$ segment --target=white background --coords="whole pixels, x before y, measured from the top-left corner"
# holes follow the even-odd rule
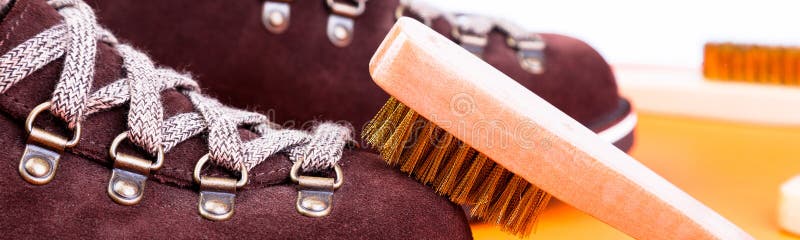
[[[544,1],[503,0],[426,0],[433,5],[451,11],[478,13],[504,17],[518,23],[535,32],[548,32],[564,34],[582,39],[597,49],[611,64],[665,65],[687,67],[699,67],[702,61],[702,45],[709,41],[781,45],[800,44],[800,1],[776,0],[750,1],[726,1],[722,0],[702,1],[688,1],[684,0],[660,1],[609,0],[595,1],[559,0]]]

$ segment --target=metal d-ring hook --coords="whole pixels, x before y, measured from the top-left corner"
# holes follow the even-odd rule
[[[119,134],[113,141],[109,149],[109,154],[113,160],[113,167],[107,190],[109,197],[116,202],[123,205],[134,205],[140,202],[143,196],[147,178],[151,171],[155,171],[161,168],[164,162],[164,153],[163,146],[159,145],[157,148],[156,160],[152,161],[123,153],[118,153],[117,148],[122,141],[128,138],[128,131]]]
[[[248,176],[247,169],[243,164],[240,169],[241,177],[237,180],[233,179],[207,176],[201,176],[200,174],[204,165],[209,159],[209,154],[205,154],[197,163],[193,172],[193,180],[200,185],[200,196],[198,205],[198,209],[201,215],[209,220],[220,221],[229,219],[233,215],[235,195],[237,189],[245,186],[248,181]]]
[[[27,141],[18,169],[21,177],[26,181],[32,184],[39,185],[47,184],[54,179],[60,157],[64,150],[76,146],[81,138],[81,122],[76,123],[72,134],[72,138],[68,140],[63,137],[34,126],[34,122],[40,113],[50,108],[52,104],[48,101],[38,105],[28,115],[25,122],[25,129],[29,135]]]
[[[295,161],[290,172],[290,179],[297,184],[299,189],[296,204],[297,211],[303,215],[311,217],[321,217],[329,215],[332,209],[333,194],[334,190],[338,189],[343,185],[344,179],[341,167],[338,164],[334,165],[335,177],[331,178],[299,175],[299,172],[305,157]]]

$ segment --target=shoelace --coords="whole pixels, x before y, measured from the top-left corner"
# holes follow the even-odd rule
[[[351,138],[350,129],[337,124],[321,123],[310,133],[298,130],[280,129],[264,115],[226,107],[216,100],[201,94],[197,83],[188,76],[169,69],[159,68],[145,55],[127,44],[119,43],[110,32],[99,27],[92,9],[81,0],[48,0],[48,4],[55,8],[64,18],[64,23],[51,27],[12,49],[0,58],[0,94],[32,73],[64,55],[64,66],[59,80],[53,93],[50,110],[53,114],[68,123],[71,130],[89,115],[129,103],[128,124],[128,137],[131,142],[154,155],[160,151],[167,152],[178,144],[196,135],[207,132],[210,159],[216,164],[237,171],[243,167],[249,170],[279,152],[287,153],[291,161],[301,161],[303,171],[326,171],[334,168],[341,157],[344,147]],[[94,72],[96,47],[98,41],[112,46],[122,58],[125,77],[90,93]],[[164,110],[160,98],[161,91],[174,88],[189,98],[197,112],[183,113],[164,120]],[[258,134],[258,138],[245,142],[240,138],[238,127],[249,127]]]

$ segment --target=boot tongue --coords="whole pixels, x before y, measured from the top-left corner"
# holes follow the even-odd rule
[[[15,1],[8,13],[0,24],[0,54],[4,54],[13,48],[45,30],[62,22],[62,18],[57,11],[42,0]],[[0,96],[0,110],[18,122],[21,127],[28,114],[36,105],[50,100],[55,85],[61,73],[63,58],[51,63],[17,83]],[[94,114],[85,119],[82,124],[82,135],[78,146],[67,152],[111,166],[108,151],[111,142],[115,136],[127,130],[127,107],[120,107],[108,111]],[[166,154],[164,167],[153,174],[154,179],[184,187],[192,186],[192,171],[197,160],[207,153],[208,148],[204,137],[195,137],[182,143]],[[124,74],[121,67],[122,60],[111,46],[100,43],[98,47],[93,85],[93,91],[121,78]],[[288,171],[278,171],[291,167],[291,163],[285,156],[275,156],[250,171],[251,187],[279,184],[288,179]],[[179,114],[193,111],[193,107],[188,98],[173,89],[162,92],[166,118]],[[67,135],[72,133],[64,130],[64,123],[43,114],[35,125],[59,134]],[[139,148],[127,144],[118,150],[132,154],[141,153]],[[256,133],[246,130],[239,130],[242,139],[246,141],[257,137]]]

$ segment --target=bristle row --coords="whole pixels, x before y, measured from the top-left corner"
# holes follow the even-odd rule
[[[391,97],[378,114],[367,126],[361,135],[369,144],[377,149],[388,163],[424,183],[430,185],[440,194],[449,197],[454,203],[472,206],[471,215],[482,221],[501,226],[503,230],[524,236],[529,234],[535,225],[536,221],[549,200],[550,195],[495,163],[482,154],[422,117],[395,99]]]
[[[703,74],[707,79],[734,81],[764,83],[791,85],[800,85],[800,48],[796,47],[769,46],[751,45],[728,43],[707,43],[704,48]]]

